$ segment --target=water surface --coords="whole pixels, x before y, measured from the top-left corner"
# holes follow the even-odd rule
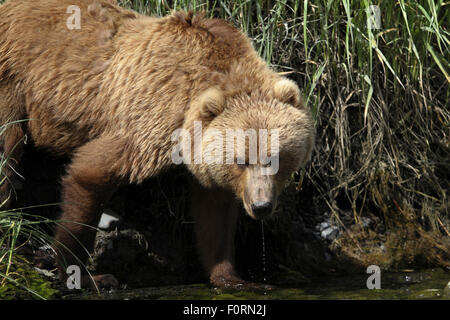
[[[238,291],[216,289],[204,284],[197,284],[144,288],[128,290],[123,289],[99,294],[91,293],[84,293],[80,295],[70,295],[64,298],[69,299],[134,299],[138,300],[147,299],[195,299],[220,300],[224,299],[289,300],[320,299],[356,299],[360,300],[375,299],[450,299],[449,289],[444,290],[450,279],[450,275],[441,270],[426,270],[422,271],[407,271],[396,273],[381,273],[381,288],[369,290],[366,285],[367,279],[370,275],[357,275],[333,277],[328,276],[312,280],[310,283],[298,287],[288,288],[279,287],[271,290],[251,291],[242,290]]]

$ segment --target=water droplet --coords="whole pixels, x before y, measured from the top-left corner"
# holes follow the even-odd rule
[[[263,221],[261,221],[261,225],[262,241],[262,256],[263,274],[263,282],[266,283],[266,259],[265,240],[264,229],[264,225]]]

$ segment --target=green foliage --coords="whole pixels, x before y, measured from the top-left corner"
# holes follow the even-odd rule
[[[56,294],[57,290],[52,289],[49,282],[42,278],[37,272],[32,269],[30,265],[24,258],[16,253],[24,244],[27,240],[32,239],[38,243],[45,244],[50,242],[50,238],[39,226],[39,224],[46,223],[51,223],[52,221],[39,217],[27,215],[15,210],[0,211],[0,299],[45,299],[50,298]]]
[[[49,282],[41,278],[30,266],[28,262],[17,253],[18,249],[31,239],[38,243],[43,244],[50,243],[50,237],[41,229],[41,225],[45,223],[54,223],[51,220],[41,217],[24,213],[20,209],[0,210],[0,300],[7,299],[46,299],[52,297],[57,291],[51,288]],[[4,158],[2,154],[0,161],[0,184],[5,182],[7,178],[3,177],[2,170],[7,163],[8,158]],[[17,121],[0,125],[0,138],[9,126],[17,124]],[[1,209],[5,203],[0,203]]]
[[[23,260],[20,256],[15,255],[14,258],[15,262],[11,266],[8,271],[8,275],[2,272],[0,273],[0,277],[3,278],[0,284],[0,300],[49,299],[54,298],[58,295],[59,291],[51,287],[51,283],[43,278],[35,271],[31,268],[28,262]],[[6,266],[0,263],[0,269],[3,270]]]

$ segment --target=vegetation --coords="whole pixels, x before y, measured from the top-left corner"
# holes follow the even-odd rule
[[[29,262],[19,252],[27,242],[32,241],[36,244],[44,245],[50,243],[50,237],[46,232],[42,230],[41,225],[48,223],[54,223],[51,220],[33,215],[28,215],[19,210],[4,210],[0,212],[0,300],[7,299],[46,299],[51,297],[57,293],[57,290],[51,288],[50,283],[39,276],[37,272],[33,270]]]
[[[32,268],[27,260],[17,252],[23,247],[26,242],[31,241],[42,245],[50,243],[50,237],[44,232],[40,226],[51,221],[48,219],[34,215],[30,215],[23,213],[21,209],[11,210],[1,210],[6,201],[0,205],[0,300],[7,299],[45,299],[54,295],[57,291],[50,287],[50,283],[39,276]],[[5,183],[7,178],[1,174],[7,162],[6,158],[2,156],[0,160],[0,177],[2,177],[0,184]],[[14,123],[9,123],[0,125],[0,138],[5,131],[7,127]]]

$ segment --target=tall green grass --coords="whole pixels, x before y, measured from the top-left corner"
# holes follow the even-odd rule
[[[35,244],[39,244],[43,245],[51,243],[51,237],[42,229],[42,225],[46,224],[55,223],[48,219],[34,215],[29,215],[24,213],[19,210],[4,210],[0,212],[0,300],[9,299],[44,299],[51,298],[57,291],[51,288],[50,283],[41,278],[30,266],[30,262],[21,255],[16,253],[31,239]]]
[[[43,225],[53,223],[50,219],[25,213],[26,209],[8,209],[5,205],[8,199],[5,199],[3,203],[0,203],[0,300],[9,299],[45,299],[50,297],[57,291],[50,287],[50,283],[41,278],[30,266],[29,262],[21,255],[17,252],[32,240],[35,245],[47,245],[51,243],[51,238],[42,228]],[[8,158],[1,154],[0,161],[0,184],[7,183],[8,178],[3,174],[5,166],[8,166]],[[0,125],[0,140],[9,126],[14,125],[25,120],[7,123]],[[12,190],[11,196],[15,195],[15,190]]]

